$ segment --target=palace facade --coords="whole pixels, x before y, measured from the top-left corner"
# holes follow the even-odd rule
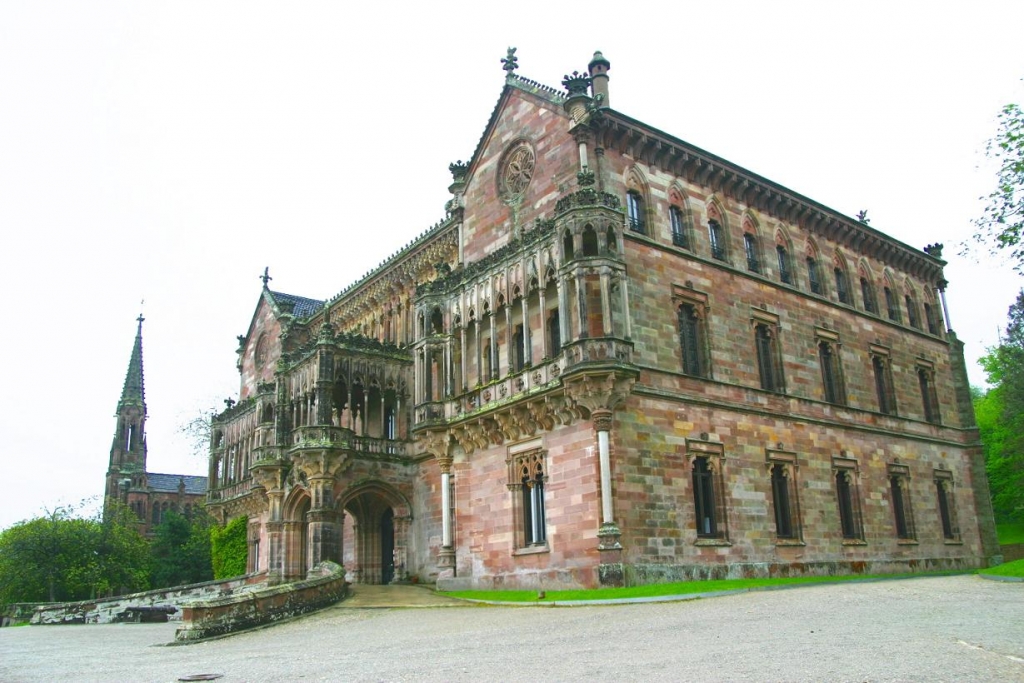
[[[608,60],[596,52],[586,72],[565,77],[562,91],[521,77],[510,49],[504,87],[472,158],[454,164],[445,217],[360,280],[326,301],[271,291],[268,276],[239,349],[240,400],[213,420],[207,507],[218,519],[249,518],[250,571],[267,571],[271,582],[299,579],[320,560],[343,561],[354,581],[382,583],[415,579],[445,587],[540,587],[614,585],[699,578],[978,567],[998,554],[982,454],[973,415],[961,344],[946,323],[941,244],[920,250],[611,108]]]

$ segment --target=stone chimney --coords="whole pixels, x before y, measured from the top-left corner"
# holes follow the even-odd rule
[[[608,73],[610,69],[610,62],[604,57],[600,51],[596,51],[591,62],[588,64],[588,69],[593,80],[592,87],[592,92],[595,99],[600,97],[601,101],[597,106],[606,107],[610,106],[609,102]]]

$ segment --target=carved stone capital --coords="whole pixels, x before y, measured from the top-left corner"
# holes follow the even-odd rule
[[[601,409],[591,410],[591,419],[594,425],[594,428],[598,431],[610,432],[612,427],[613,413],[611,410]]]
[[[612,411],[620,404],[631,391],[636,376],[619,374],[613,371],[609,371],[598,374],[583,374],[564,379],[564,383],[566,395],[579,405],[585,408],[592,414],[596,411]]]

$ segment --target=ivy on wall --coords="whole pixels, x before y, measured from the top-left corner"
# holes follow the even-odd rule
[[[215,579],[224,579],[246,574],[248,552],[247,537],[248,520],[246,516],[238,516],[222,528],[214,526],[210,528],[212,562]]]

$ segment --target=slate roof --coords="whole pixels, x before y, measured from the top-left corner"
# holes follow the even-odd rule
[[[183,480],[185,484],[185,494],[191,494],[204,495],[207,491],[207,477],[190,475],[169,474],[155,473],[148,473],[146,475],[149,487],[153,492],[163,492],[178,493],[179,483]]]
[[[269,291],[275,302],[280,308],[285,309],[291,308],[291,314],[297,318],[306,318],[318,312],[324,305],[323,301],[308,298],[274,291]]]

